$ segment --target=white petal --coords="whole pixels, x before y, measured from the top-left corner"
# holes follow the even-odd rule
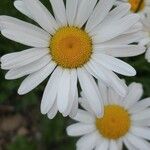
[[[50,39],[50,34],[48,33],[44,30],[39,27],[38,27],[34,25],[18,19],[13,17],[7,16],[2,15],[1,17],[0,15],[1,25],[2,25],[2,29],[6,29],[15,30],[28,34],[27,33],[32,35],[33,36],[42,40],[49,41]]]
[[[66,0],[66,14],[68,22],[68,23],[70,26],[74,25],[75,17],[76,19],[77,9],[79,4],[79,0]]]
[[[109,148],[109,141],[108,140],[104,140],[99,146],[99,148],[98,146],[96,150],[108,150]]]
[[[77,120],[76,121],[89,124],[90,123],[94,123],[95,119],[95,117],[93,115],[86,111],[79,109],[78,110],[77,115],[71,119]]]
[[[150,113],[150,109],[148,108],[138,113],[134,114],[132,114],[131,118],[132,116],[132,120],[136,121],[141,120],[150,119],[150,115],[149,115]]]
[[[56,115],[58,111],[57,104],[56,102],[55,102],[51,109],[49,111],[47,115],[49,119],[53,119]]]
[[[33,17],[40,26],[48,32],[51,33],[53,33],[58,26],[54,18],[53,17],[44,5],[38,0],[23,0],[28,10],[29,10]]]
[[[89,112],[94,115],[94,112],[91,108],[89,104],[87,99],[85,98],[79,98],[79,102],[82,107],[83,108]]]
[[[125,145],[129,150],[137,150],[137,148],[133,146],[135,145],[131,144],[129,140],[125,138],[124,139],[123,141]]]
[[[129,11],[130,9],[130,5],[128,4],[120,4],[119,6],[115,8],[111,11],[108,13],[108,14],[100,24],[91,30],[90,34],[92,35],[96,34],[99,30],[101,28],[106,25],[108,25],[108,24],[117,20],[121,18],[126,15]],[[101,5],[100,7],[102,7]],[[106,9],[108,9],[107,7]]]
[[[78,76],[81,87],[83,91],[87,97],[87,99],[92,109],[99,118],[102,115],[103,111],[103,104],[101,96],[97,87],[96,83],[90,74],[85,70],[81,68],[81,69],[76,70],[78,71]]]
[[[77,149],[84,150],[91,150],[96,146],[96,142],[98,138],[97,132],[95,132],[90,134],[89,134],[82,137],[78,140],[76,145],[77,147]]]
[[[145,38],[145,34],[142,32],[138,32],[134,33],[128,34],[123,34],[112,39],[108,41],[106,41],[102,43],[101,44],[101,45],[108,46],[108,45],[112,46],[116,45],[125,44],[123,45],[130,44],[135,42],[139,42],[141,39]]]
[[[33,73],[41,69],[47,65],[50,61],[51,59],[49,55],[47,55],[42,58],[31,63],[21,67],[12,69],[9,71],[7,73],[5,77],[5,78],[11,80],[9,79],[13,80],[11,79],[17,79],[29,74]]]
[[[123,83],[121,79],[120,80],[116,74],[111,71],[98,64],[93,61],[92,63],[93,63],[92,67],[90,68],[93,69],[91,68],[96,69],[92,71],[94,71],[94,73],[98,76],[95,78],[100,79],[101,79],[116,91],[119,95],[124,97],[125,95],[126,97],[127,87],[125,84],[126,83]]]
[[[150,146],[146,141],[147,140],[143,140],[143,139],[133,135],[134,134],[129,134],[128,133],[127,138],[133,146],[137,148],[138,149],[143,150],[141,149],[145,150],[149,150],[149,146]]]
[[[145,48],[144,46],[136,45],[116,45],[112,46],[106,45],[107,46],[96,45],[94,48],[96,52],[97,53],[101,53],[109,55],[116,57],[130,57],[139,55],[145,52]]]
[[[57,67],[52,74],[50,78],[44,91],[43,96],[41,103],[41,112],[42,114],[46,114],[51,108],[53,106],[56,99],[57,91],[58,91],[58,87],[60,80],[60,79],[62,75],[62,69],[58,67]]]
[[[67,128],[67,134],[70,136],[79,136],[93,132],[95,129],[95,125],[89,124],[80,123],[76,123],[76,124],[71,125],[68,127]]]
[[[107,105],[108,103],[108,89],[106,85],[103,81],[99,80],[98,79],[98,84],[99,90],[102,96],[102,99],[104,103],[104,105]]]
[[[78,8],[76,19],[74,23],[76,24],[74,25],[81,27],[85,24],[89,17],[92,13],[94,7],[97,1],[98,0],[82,0],[79,5]]]
[[[39,38],[40,37],[35,36],[31,34],[26,33],[18,30],[8,29],[3,29],[1,32],[3,36],[4,36],[9,39],[25,45],[33,47],[48,47],[49,43],[49,42]]]
[[[75,117],[76,113],[77,115],[78,107],[78,90],[76,86],[76,92],[74,102],[71,109],[69,116],[72,118]]]
[[[130,131],[132,134],[145,139],[150,140],[150,128],[146,127],[137,127],[133,126],[130,130]]]
[[[38,60],[44,56],[46,56],[48,54],[49,50],[46,48],[33,48],[29,49],[19,52],[12,53],[5,55],[1,58],[1,63],[2,61],[1,68],[3,69],[10,70],[8,69],[18,68],[26,65]]]
[[[91,29],[92,29],[102,21],[103,21],[103,20],[109,12],[110,10],[113,6],[115,0],[108,0],[110,1],[106,0],[100,0],[96,6],[92,14],[87,23],[86,27],[87,31],[91,31]]]
[[[51,63],[46,66],[42,69],[37,72],[34,73],[30,75],[23,81],[18,90],[18,93],[21,95],[23,95],[29,92],[35,88],[47,78],[51,73],[54,69],[56,65],[57,64],[55,64],[51,62]]]
[[[60,80],[57,96],[57,102],[58,110],[62,113],[64,113],[66,111],[69,104],[70,96],[69,98],[70,86],[71,78],[70,71],[66,69],[65,71],[64,69]]]
[[[135,69],[128,64],[118,59],[108,55],[102,54],[95,54],[93,57],[94,60],[95,58],[95,61],[102,65],[108,69],[109,69],[120,74],[128,76],[135,76],[136,74],[136,73]]]
[[[33,19],[32,15],[31,14],[27,8],[26,7],[23,1],[24,0],[17,0],[13,2],[15,3],[14,4],[15,8],[23,14],[32,19]]]
[[[63,116],[67,116],[71,114],[70,113],[72,114],[72,109],[75,109],[73,108],[74,107],[78,106],[78,102],[77,89],[77,74],[76,69],[72,69],[71,71],[70,69],[70,89],[68,105],[66,111],[63,112]],[[75,112],[75,110],[74,110],[74,114]],[[76,103],[77,100],[77,105]]]
[[[142,100],[141,100],[130,108],[129,111],[129,112],[133,114],[134,113],[136,113],[142,111],[147,108],[150,107],[150,98],[146,98]]]
[[[118,150],[118,146],[116,142],[117,141],[112,140],[110,142],[109,150]]]
[[[130,15],[124,17],[119,20],[108,25],[102,28],[99,31],[96,36],[93,37],[94,43],[99,43],[104,42],[111,39],[116,37],[122,34],[122,33],[126,31],[136,23],[137,23],[140,18],[138,15],[134,14],[130,14]]]
[[[63,0],[50,0],[50,2],[52,6],[55,18],[57,18],[55,19],[61,23],[61,25],[65,25],[63,26],[67,25],[66,11],[65,8]]]
[[[138,100],[140,100],[141,97],[143,93],[143,88],[141,84],[137,83],[131,83],[128,88],[128,93],[125,99],[124,103],[124,107],[128,109],[129,108],[133,106]]]

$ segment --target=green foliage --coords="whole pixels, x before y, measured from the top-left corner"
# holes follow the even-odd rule
[[[34,141],[30,141],[26,138],[21,136],[17,136],[19,137],[16,137],[14,141],[12,143],[7,146],[7,150],[37,150],[35,143],[32,142]]]

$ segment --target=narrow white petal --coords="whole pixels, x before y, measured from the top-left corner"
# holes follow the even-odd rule
[[[18,90],[18,93],[21,95],[23,95],[29,92],[35,88],[47,78],[51,73],[54,69],[56,65],[57,64],[55,64],[51,62],[51,63],[46,66],[42,69],[37,72],[34,73],[30,75],[23,81]]]
[[[132,114],[131,118],[132,116],[132,120],[136,121],[141,120],[150,119],[150,114],[149,116],[150,112],[150,108],[148,108],[138,113],[134,114]]]
[[[95,61],[102,65],[108,69],[109,69],[120,74],[128,76],[135,76],[136,74],[136,73],[135,69],[128,64],[118,59],[108,55],[102,54],[95,54],[93,57],[94,60],[95,58]]]
[[[131,107],[130,107],[129,111],[131,114],[136,113],[142,111],[147,108],[150,107],[150,98],[146,98],[142,100],[141,100],[137,103]]]
[[[89,112],[94,115],[94,112],[91,108],[89,104],[87,99],[85,98],[79,98],[79,102],[82,107],[83,108]]]
[[[31,14],[27,8],[26,7],[23,1],[24,0],[17,0],[13,2],[15,3],[14,4],[15,8],[23,14],[32,19],[33,19],[32,15]]]
[[[95,119],[95,117],[93,115],[86,111],[79,109],[78,110],[77,115],[71,119],[77,120],[76,121],[89,124],[90,123],[94,123]]]
[[[139,137],[135,136],[132,134],[128,134],[127,136],[128,142],[129,140],[131,144],[138,149],[143,150],[149,150],[149,146],[150,146],[148,143],[149,142],[145,142],[147,141]]]
[[[150,140],[150,128],[146,127],[137,127],[133,126],[130,130],[130,131],[132,134],[145,139]]]
[[[34,25],[18,19],[13,17],[3,15],[1,16],[0,17],[2,28],[2,29],[6,29],[15,30],[28,34],[27,33],[32,35],[33,36],[42,40],[49,41],[50,39],[50,34],[44,30],[39,27]]]
[[[9,71],[7,73],[5,77],[5,78],[11,80],[9,79],[13,80],[11,79],[17,79],[22,77],[26,75],[28,75],[37,71],[41,69],[47,65],[50,61],[51,59],[49,55],[47,55],[42,58],[31,63],[21,67],[12,69]]]
[[[133,106],[139,99],[140,101],[140,99],[143,94],[143,88],[141,84],[137,83],[131,83],[128,87],[128,93],[126,97],[124,102],[124,106],[125,108],[129,108]]]
[[[67,128],[67,134],[70,136],[79,136],[93,132],[95,129],[95,125],[89,124],[80,123],[76,123],[76,124],[71,125],[68,127]]]
[[[121,34],[121,35],[114,38],[108,41],[106,41],[100,44],[106,46],[110,45],[111,46],[123,44],[123,45],[130,44],[132,43],[141,41],[144,37],[145,39],[145,34],[142,32],[135,32],[137,33],[125,34]]]
[[[87,23],[86,27],[87,31],[91,31],[91,29],[92,29],[97,25],[102,22],[105,17],[106,17],[110,10],[113,6],[115,0],[108,0],[110,1],[106,0],[100,0],[96,6],[92,14]]]
[[[42,114],[46,114],[51,108],[53,106],[56,99],[58,88],[59,82],[62,75],[62,69],[58,67],[57,67],[52,74],[50,78],[44,91],[43,96],[41,103],[41,112]]]
[[[77,72],[78,70],[78,76],[81,87],[83,91],[87,97],[87,99],[92,109],[99,118],[102,115],[103,111],[103,104],[101,96],[97,87],[96,83],[93,78],[86,70],[82,69],[78,69]]]
[[[78,140],[76,145],[77,147],[77,149],[84,150],[93,150],[91,149],[95,148],[97,139],[98,139],[98,135],[97,132],[93,132],[93,133],[86,135],[82,137]]]
[[[70,26],[74,25],[74,23],[76,16],[79,3],[79,0],[66,0],[66,14],[68,22],[68,23]]]
[[[98,84],[99,90],[102,96],[102,99],[105,105],[108,103],[108,89],[106,85],[103,81],[99,80],[98,79]]]
[[[118,78],[118,76],[114,73],[111,71],[105,68],[101,65],[98,64],[93,61],[92,63],[93,63],[92,67],[90,68],[93,69],[91,68],[96,69],[92,71],[94,71],[94,73],[98,76],[94,76],[98,79],[99,79],[103,80],[106,84],[107,82],[107,86],[109,85],[111,87],[121,96],[125,97],[126,96],[127,88],[127,87],[123,81],[122,83],[122,80]]]
[[[77,15],[74,23],[76,24],[74,25],[81,27],[85,24],[89,17],[91,15],[97,1],[98,0],[82,0],[79,5],[78,8]]]
[[[66,111],[69,104],[70,96],[69,97],[70,91],[70,87],[71,79],[70,70],[66,70],[68,69],[64,70],[63,71],[60,81],[57,96],[57,102],[58,110],[62,113],[64,113]]]
[[[56,115],[58,111],[57,105],[56,101],[54,104],[47,114],[47,115],[49,119],[53,119]]]
[[[55,19],[61,23],[61,25],[65,25],[63,26],[67,25],[67,21],[66,14],[65,6],[63,0],[50,0],[50,2],[52,6],[55,18],[57,18]]]
[[[78,103],[79,105],[78,100],[78,90],[76,86],[76,92],[74,102],[71,109],[69,116],[72,118],[76,116],[78,109]]]
[[[108,25],[108,24],[117,20],[121,18],[126,15],[129,11],[131,6],[128,4],[120,4],[119,6],[115,8],[111,11],[108,13],[108,14],[101,23],[91,30],[90,34],[94,35],[95,34],[99,31],[99,29],[106,25]]]
[[[112,140],[110,141],[109,150],[118,150],[119,149],[117,144],[116,141]]]
[[[125,137],[123,141],[125,145],[129,150],[137,150],[136,146],[135,148],[134,145],[130,143],[130,141],[126,138]]]
[[[10,70],[8,69],[18,68],[26,65],[38,60],[44,56],[46,56],[48,54],[49,50],[46,48],[30,48],[32,49],[28,49],[20,52],[16,52],[4,55],[1,59],[1,68],[3,69]]]
[[[54,18],[43,4],[38,0],[23,0],[25,4],[25,5],[32,15],[33,17],[40,26],[48,32],[51,33],[53,33],[58,26]]]
[[[45,40],[38,38],[40,37],[35,36],[32,34],[30,34],[26,32],[26,33],[16,29],[15,30],[11,29],[3,29],[1,32],[3,36],[4,36],[9,39],[25,45],[33,47],[47,47],[49,46],[49,42]]]
[[[145,48],[144,46],[136,45],[115,45],[111,46],[107,45],[106,46],[96,45],[94,48],[96,53],[101,53],[109,55],[116,57],[130,57],[139,55],[145,52]]]
[[[99,146],[99,148],[98,146],[96,150],[108,150],[109,148],[109,141],[108,140],[104,140]]]
[[[130,15],[124,17],[119,20],[108,25],[102,28],[99,31],[96,36],[93,36],[94,43],[99,43],[104,42],[111,39],[116,37],[120,35],[124,32],[126,31],[136,23],[137,23],[140,18],[138,15],[134,14],[130,14]]]
[[[75,112],[75,110],[78,105],[78,96],[77,91],[78,93],[77,88],[77,73],[76,69],[72,69],[71,71],[70,69],[70,89],[68,105],[66,111],[63,112],[63,116],[67,116],[72,114],[76,115],[77,114],[74,114]],[[74,112],[74,113],[72,113],[73,110]],[[74,107],[76,108],[73,108]]]

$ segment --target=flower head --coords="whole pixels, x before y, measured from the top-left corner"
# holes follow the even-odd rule
[[[112,9],[116,0],[104,0],[100,1],[94,0],[67,0],[65,5],[63,0],[49,0],[52,6],[54,17],[39,0],[16,0],[14,3],[15,7],[24,14],[38,23],[41,28],[12,17],[6,16],[0,16],[1,33],[7,38],[31,47],[30,49],[19,52],[8,54],[1,58],[1,69],[9,70],[6,75],[6,79],[16,79],[28,75],[19,88],[18,93],[21,95],[28,93],[36,87],[50,75],[50,78],[44,91],[44,92],[41,104],[41,112],[44,114],[48,114],[49,118],[53,118],[56,115],[57,111],[61,112],[64,116],[76,114],[78,106],[78,95],[77,84],[78,80],[82,89],[91,100],[90,104],[97,116],[101,116],[103,105],[101,101],[101,94],[95,91],[98,91],[94,77],[97,79],[101,79],[109,86],[113,87],[120,95],[125,96],[126,92],[126,87],[114,72],[128,76],[134,76],[136,73],[135,69],[128,64],[114,57],[127,57],[139,55],[145,51],[145,48],[142,46],[131,44],[143,36],[139,31],[138,24],[139,16],[135,14],[128,14],[130,5],[126,4],[120,5]]]
[[[99,150],[110,149],[120,150],[123,149],[123,144],[130,150],[136,149],[142,150],[140,149],[148,150],[150,145],[147,140],[150,140],[150,127],[149,129],[150,121],[149,122],[150,114],[149,116],[150,108],[149,110],[150,102],[150,98],[148,98],[141,100],[140,99],[143,93],[142,85],[137,83],[133,83],[129,85],[128,90],[128,94],[124,98],[119,96],[116,92],[110,88],[108,88],[100,81],[99,86],[100,93],[103,93],[104,111],[103,117],[99,118],[96,117],[88,102],[91,100],[87,100],[83,92],[81,97],[80,102],[82,106],[85,110],[79,109],[77,115],[73,119],[79,122],[69,126],[67,130],[68,135],[73,136],[83,136],[78,140],[77,145],[77,149]]]

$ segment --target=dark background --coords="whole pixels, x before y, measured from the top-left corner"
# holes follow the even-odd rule
[[[20,84],[23,79],[16,80],[10,81],[5,80],[4,76],[6,72],[0,69],[0,150],[74,150],[75,146],[76,138],[69,138],[66,134],[65,129],[72,121],[68,118],[63,118],[59,113],[53,120],[49,120],[46,116],[42,116],[40,113],[40,103],[42,95],[42,91],[43,91],[46,84],[46,81],[37,88],[28,94],[24,96],[20,96],[17,94],[17,90]],[[124,60],[128,62],[134,67],[135,67],[138,73],[136,77],[126,78],[128,84],[132,82],[139,82],[143,84],[145,92],[143,97],[150,97],[150,64],[148,64],[144,58],[144,55],[132,58]],[[35,24],[36,23],[26,17],[20,13],[14,8],[12,0],[0,0],[0,15],[10,15]],[[11,52],[20,51],[26,49],[27,47],[11,41],[5,38],[0,35],[0,56]],[[51,8],[48,0],[41,0],[50,11]]]

